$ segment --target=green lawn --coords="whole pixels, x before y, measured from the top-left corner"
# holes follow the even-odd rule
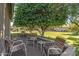
[[[56,32],[49,31],[45,32],[45,35],[43,36],[47,37],[54,38],[57,36],[60,36],[66,38],[70,37],[79,38],[79,36],[74,36],[70,35],[73,33],[71,32]],[[12,32],[10,33],[16,34],[17,33],[18,34],[22,32]],[[37,33],[38,35],[40,34],[36,31],[33,31],[33,33]],[[28,31],[25,33],[30,33]]]
[[[69,33],[70,34],[72,33],[70,32],[45,32],[45,36],[48,37],[55,38],[56,36],[60,36],[66,38],[70,37]]]
[[[73,33],[71,32],[53,32],[49,31],[44,33],[46,34],[43,36],[50,38],[56,38],[56,36],[64,37],[67,43],[67,44],[72,45],[76,47],[76,55],[78,55],[79,57],[79,36],[78,35],[76,36],[70,35]],[[12,34],[14,37],[20,34],[19,32],[14,32],[16,33],[13,32]],[[39,33],[35,31],[34,31],[33,32],[38,34],[39,36]]]

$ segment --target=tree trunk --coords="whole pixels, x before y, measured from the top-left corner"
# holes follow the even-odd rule
[[[36,29],[39,33],[41,37],[44,37],[45,31],[47,29]]]
[[[44,37],[44,35],[45,31],[42,31],[41,34],[42,37]]]
[[[41,37],[44,37],[45,29],[42,29],[41,32]]]

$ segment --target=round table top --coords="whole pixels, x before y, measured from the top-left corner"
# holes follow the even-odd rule
[[[29,41],[30,40],[37,40],[37,38],[35,37],[30,37]]]
[[[47,42],[43,41],[40,41],[37,43],[41,44],[45,44]]]

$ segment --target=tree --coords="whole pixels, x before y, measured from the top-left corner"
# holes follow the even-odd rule
[[[68,14],[67,16],[67,9],[68,11],[67,6],[66,4],[51,4],[45,3],[47,4],[40,3],[42,4],[17,4],[17,7],[15,13],[16,13],[15,16],[16,14],[14,24],[17,26],[23,26],[27,27],[31,32],[33,29],[37,29],[42,37],[43,35],[44,37],[44,34],[47,28],[51,27],[52,26],[58,26],[62,25],[66,23],[67,18]]]
[[[15,14],[16,12],[15,16],[16,15],[14,18],[15,20],[14,21],[14,25],[18,27],[25,27],[23,28],[27,27],[27,28],[30,32],[31,33],[35,26],[34,27],[35,24],[33,14],[33,7],[34,9],[33,5],[35,4],[29,5],[31,4],[16,4],[15,8],[16,6]]]
[[[50,4],[36,4],[36,8],[34,12],[35,17],[34,15],[36,22],[36,28],[38,32],[39,32],[41,36],[44,36],[45,31],[51,24],[52,18],[53,12],[52,14],[52,9],[50,8]]]
[[[75,27],[74,31],[75,29],[74,33],[77,34],[79,33],[79,18],[78,20],[79,16],[79,4],[69,4],[68,8],[70,9],[68,11],[71,23],[71,24],[75,24],[75,25],[74,29]]]
[[[60,26],[66,23],[67,19],[67,5],[65,4],[42,4],[41,6],[40,4],[40,8],[38,4],[38,7],[39,8],[37,8],[35,13],[37,14],[35,15],[38,15],[36,19],[37,19],[37,26],[39,33],[40,31],[41,36],[44,36],[45,30],[50,27],[55,26]]]
[[[68,12],[70,17],[71,15],[71,17],[70,21],[79,27],[79,19],[78,21],[79,14],[79,4],[69,4],[68,9],[69,7],[69,11]]]

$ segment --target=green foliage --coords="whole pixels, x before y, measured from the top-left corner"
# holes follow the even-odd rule
[[[71,20],[71,25],[74,24],[76,25],[73,27],[72,26],[72,30],[74,35],[78,35],[79,33],[79,18],[78,20],[79,16],[79,4],[75,3],[77,4],[69,4],[68,9],[69,7],[68,12],[69,16],[71,16],[70,22]]]
[[[72,18],[71,17],[71,22],[78,26],[79,28],[79,19],[78,21],[79,13],[79,4],[69,4],[68,8],[69,8],[68,12],[69,14]]]
[[[71,16],[75,16],[79,14],[78,13],[79,7],[78,9],[79,5],[79,4],[75,3],[77,4],[70,3],[72,4],[68,4],[68,8],[69,8],[68,12]]]
[[[52,25],[57,26],[59,26],[65,24],[67,20],[68,14],[67,13],[68,9],[67,4],[52,4],[54,5],[50,7],[53,9],[53,13],[52,18],[53,18]]]
[[[67,16],[67,9],[68,11],[67,6],[66,4],[51,4],[45,3],[47,4],[40,3],[38,4],[17,4],[16,7],[17,7],[15,12],[16,14],[15,15],[15,19],[14,23],[16,26],[20,26],[25,27],[23,26],[27,27],[31,32],[33,29],[38,29],[38,31],[42,34],[40,35],[44,35],[45,30],[50,27],[53,26],[59,26],[65,24],[65,23],[67,19],[68,14]]]

